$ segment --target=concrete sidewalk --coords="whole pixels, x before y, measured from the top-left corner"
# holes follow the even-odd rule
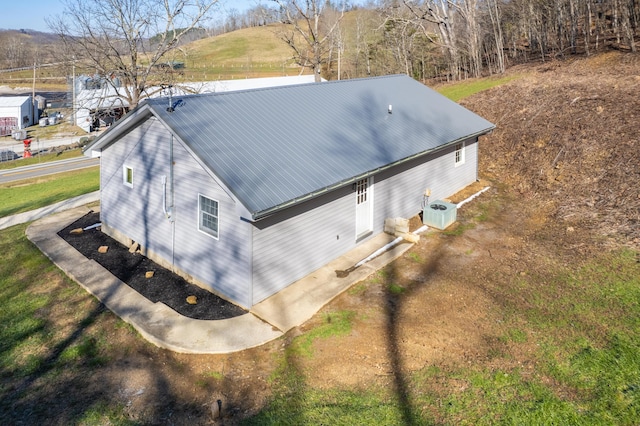
[[[1,218],[0,219],[0,230],[16,225],[29,222],[40,219],[51,214],[56,213],[75,208],[85,205],[89,203],[99,201],[100,197],[100,191],[96,191],[69,199],[41,208],[31,211]]]
[[[27,236],[50,259],[69,276],[108,307],[112,311],[134,327],[148,340],[161,347],[184,353],[217,354],[234,352],[258,346],[278,338],[292,328],[301,325],[342,292],[401,255],[413,244],[401,243],[341,278],[335,271],[344,271],[394,239],[391,235],[381,234],[255,306],[249,313],[231,319],[206,321],[186,318],[161,303],[153,303],[122,282],[95,261],[86,258],[58,236],[57,232],[91,210],[87,207],[78,207],[39,219],[27,228]]]

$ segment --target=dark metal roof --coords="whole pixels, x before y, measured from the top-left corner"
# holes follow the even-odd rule
[[[345,184],[389,166],[454,142],[492,130],[494,125],[408,76],[392,76],[318,83],[272,88],[177,97],[173,98],[173,112],[167,111],[168,99],[149,99],[146,104],[200,159],[218,177],[223,181],[252,214],[253,220],[332,188]]]

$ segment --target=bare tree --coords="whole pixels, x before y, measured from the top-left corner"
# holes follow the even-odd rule
[[[239,12],[236,8],[232,8],[227,12],[226,31],[231,32],[240,29],[241,25],[241,16]]]
[[[504,38],[502,28],[503,22],[498,0],[487,0],[486,9],[490,19],[493,37],[493,43],[495,48],[493,49],[495,58],[495,68],[497,73],[504,73],[506,69],[504,50]]]
[[[425,35],[434,43],[438,44],[443,48],[447,61],[449,70],[448,77],[455,80],[461,78],[461,57],[457,39],[459,34],[456,30],[454,16],[456,5],[454,1],[448,0],[404,0],[404,3],[414,16],[417,25],[421,27]],[[436,24],[440,36],[435,38],[429,29],[428,23]]]
[[[416,34],[416,28],[411,20],[404,14],[404,10],[398,7],[392,7],[388,9],[387,16],[382,27],[384,35],[384,43],[390,54],[390,56],[395,64],[389,71],[394,72],[401,72],[408,75],[413,75],[412,70],[413,55],[415,50],[414,45]]]
[[[33,64],[33,61],[29,54],[30,45],[19,38],[14,36],[6,38],[0,48],[6,67],[11,68],[25,67]]]
[[[151,95],[151,87],[164,82],[167,73],[157,72],[157,65],[168,60],[169,54],[178,47],[182,39],[206,20],[217,0],[64,0],[64,14],[48,21],[49,27],[62,39],[69,60],[77,61],[102,78],[130,107],[134,107],[144,98]]]
[[[450,2],[462,19],[463,37],[459,37],[463,44],[466,57],[469,67],[469,72],[472,77],[480,77],[482,68],[481,51],[481,34],[482,30],[478,21],[478,0],[466,0],[462,1]]]
[[[635,5],[633,0],[625,3],[620,4],[621,11],[620,16],[622,31],[625,40],[629,47],[632,52],[636,51],[634,36],[634,30],[633,26],[634,22],[633,18],[635,15],[634,11]]]
[[[364,15],[358,15],[356,19],[356,26],[355,45],[353,61],[353,71],[354,75],[358,76],[362,75],[367,76],[371,76],[371,58],[372,56],[370,38],[371,26],[365,19]]]
[[[345,7],[344,2],[339,10],[333,9],[329,1],[315,0],[273,0],[280,8],[285,22],[291,25],[291,30],[282,32],[281,37],[294,50],[294,59],[298,65],[313,70],[316,82],[322,81],[320,73],[323,65],[327,63],[334,32],[339,28],[340,21],[344,15]]]

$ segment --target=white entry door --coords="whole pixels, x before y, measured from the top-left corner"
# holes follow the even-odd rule
[[[362,238],[372,231],[372,210],[373,192],[372,194],[373,177],[369,177],[356,182],[356,239]]]

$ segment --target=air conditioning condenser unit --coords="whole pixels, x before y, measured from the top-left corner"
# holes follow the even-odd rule
[[[423,210],[423,223],[428,226],[443,230],[455,222],[457,218],[457,205],[441,200],[436,200],[426,205]]]

